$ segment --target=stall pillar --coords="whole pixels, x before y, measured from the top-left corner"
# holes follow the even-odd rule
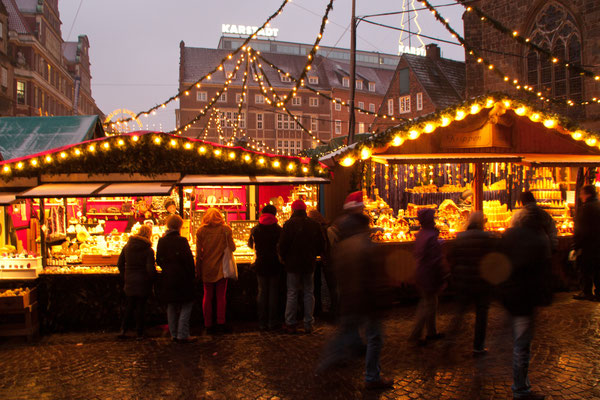
[[[253,220],[251,221],[257,220],[257,215],[259,211],[257,208],[258,202],[258,196],[257,198],[258,193],[256,185],[249,185],[245,187],[247,191],[246,196],[246,211],[247,215],[246,216],[247,220]]]
[[[45,224],[45,220],[44,199],[40,197],[40,204],[39,208],[40,218],[39,217],[40,223],[40,244],[42,263],[43,268],[47,267],[47,259],[46,240],[46,236],[44,230],[42,229]]]
[[[179,202],[178,209],[179,207],[179,215],[182,217],[180,218],[185,218],[184,209],[184,202],[185,200],[183,186],[178,186],[177,189],[178,190]]]
[[[483,211],[483,184],[484,180],[483,173],[482,163],[474,163],[474,168],[473,191],[473,203],[474,211]]]

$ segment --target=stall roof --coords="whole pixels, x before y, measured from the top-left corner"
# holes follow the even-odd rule
[[[97,196],[105,196],[109,197],[114,196],[133,196],[137,195],[144,196],[165,196],[169,194],[176,182],[139,182],[137,183],[113,183],[103,188],[96,193]]]
[[[16,195],[17,197],[18,193],[0,193],[0,205],[8,205],[12,203],[16,200]]]
[[[66,197],[91,197],[97,191],[105,185],[101,183],[90,183],[70,184],[43,184],[28,190],[18,195],[17,198],[43,198]]]
[[[218,175],[214,176],[208,175],[187,175],[178,182],[179,186],[224,185],[251,185],[255,184],[260,185],[297,184],[319,184],[330,183],[329,179],[316,177],[273,176],[250,176],[242,175],[236,176]]]
[[[507,154],[487,153],[438,153],[436,154],[380,154],[372,156],[373,161],[387,164],[388,163],[401,164],[405,163],[410,164],[417,163],[449,163],[458,162],[462,163],[479,162],[518,162],[522,160],[524,156]]]
[[[575,167],[582,166],[589,166],[600,165],[600,155],[581,155],[559,154],[524,154],[522,162],[529,164],[535,164],[539,166],[571,166]]]
[[[47,117],[0,117],[0,154],[3,160],[18,158],[81,142],[87,140],[104,136],[104,131],[97,115],[89,116],[69,116]]]

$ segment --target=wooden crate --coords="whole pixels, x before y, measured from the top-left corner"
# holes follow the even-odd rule
[[[27,336],[28,341],[39,335],[38,303],[34,302],[19,310],[0,310],[0,314],[21,314],[23,318],[22,322],[16,323],[6,323],[0,324],[0,336]]]
[[[0,297],[0,312],[21,311],[28,307],[32,304],[36,302],[37,298],[37,289],[33,288],[25,292],[18,296],[8,296]]]
[[[118,261],[119,255],[82,255],[82,264],[91,265],[109,265],[116,266]]]

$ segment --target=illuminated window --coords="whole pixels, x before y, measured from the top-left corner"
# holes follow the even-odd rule
[[[399,98],[399,113],[401,114],[410,113],[411,109],[411,99],[409,94],[408,96],[404,96]]]
[[[17,81],[16,96],[17,104],[25,104],[26,97],[25,82],[19,81]]]
[[[365,131],[365,124],[362,122],[361,121],[358,125],[358,133],[364,133]]]

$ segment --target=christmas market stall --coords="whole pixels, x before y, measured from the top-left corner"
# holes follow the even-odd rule
[[[153,231],[153,247],[166,230],[164,223],[169,214],[177,213],[185,220],[182,232],[195,252],[195,232],[199,227],[204,213],[210,206],[219,208],[232,228],[237,249],[234,255],[239,267],[240,280],[230,286],[228,304],[232,316],[254,318],[255,278],[249,267],[255,255],[247,246],[249,231],[257,222],[260,209],[268,203],[277,206],[280,224],[291,214],[290,204],[297,199],[303,199],[309,207],[319,209],[321,186],[329,181],[329,172],[322,164],[305,158],[268,154],[155,132],[139,132],[87,141],[0,163],[0,200],[4,227],[0,241],[0,279],[3,288],[38,286],[42,327],[47,331],[117,327],[122,290],[116,263],[121,250],[131,234],[143,224],[151,224]],[[164,322],[165,315],[156,303],[149,307],[156,320]]]
[[[336,165],[336,180],[327,191],[329,215],[334,207],[341,208],[340,199],[330,193],[343,191],[350,184],[340,180],[337,170],[351,169],[363,192],[367,210],[377,231],[373,238],[390,246],[385,246],[394,265],[392,273],[400,283],[411,283],[415,263],[410,256],[414,235],[419,228],[416,216],[419,209],[432,207],[435,211],[441,239],[451,240],[463,229],[471,211],[482,210],[487,218],[486,229],[500,234],[510,226],[513,215],[523,206],[519,200],[520,193],[526,190],[533,192],[538,204],[554,218],[559,236],[559,248],[555,258],[554,273],[558,278],[557,285],[565,287],[569,284],[572,272],[565,266],[573,232],[573,219],[578,190],[584,183],[595,183],[596,168],[600,163],[600,136],[577,125],[560,115],[537,109],[530,104],[502,94],[493,94],[471,100],[452,108],[405,122],[351,146],[341,148],[322,157],[321,161],[331,166]]]

